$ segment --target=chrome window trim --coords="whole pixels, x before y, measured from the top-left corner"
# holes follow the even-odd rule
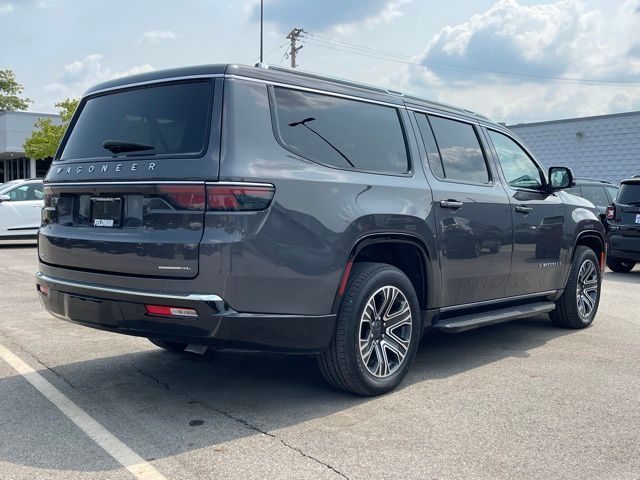
[[[175,300],[186,300],[210,302],[223,302],[222,298],[217,295],[209,294],[188,294],[166,293],[145,291],[132,289],[132,290],[119,288],[95,285],[81,282],[77,282],[65,280],[50,276],[39,271],[36,275],[36,281],[43,281],[58,285],[62,285],[70,287],[108,293],[119,294]]]
[[[112,87],[103,88],[103,89],[85,92],[82,97],[83,98],[115,90],[132,88],[159,83],[165,83],[185,80],[189,80],[211,78],[220,78],[224,77],[224,74],[201,74],[197,75],[192,75],[172,77],[168,77],[139,82],[124,84]]]
[[[274,86],[320,94],[369,103],[381,105],[396,108],[406,108],[403,103],[394,103],[375,100],[369,98],[340,93],[296,85],[291,83],[286,83],[232,74],[227,76],[224,78],[245,80],[258,83]]]
[[[449,115],[440,111],[436,109],[432,110],[415,108],[416,107],[407,107],[406,106],[407,110],[432,116],[436,116],[460,122],[469,124],[473,126],[480,126],[479,120],[472,118],[463,115],[457,116],[453,115]]]

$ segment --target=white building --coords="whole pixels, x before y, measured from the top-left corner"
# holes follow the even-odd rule
[[[607,180],[616,182],[640,174],[640,111],[553,121],[512,125],[508,127],[524,140],[538,158],[547,166],[566,166],[571,168],[576,176]]]
[[[50,118],[57,124],[61,123],[58,115],[27,112],[0,112],[0,183],[15,179],[44,177],[52,159],[30,159],[25,157],[23,146],[24,142],[31,134],[35,127],[35,122],[40,118]]]

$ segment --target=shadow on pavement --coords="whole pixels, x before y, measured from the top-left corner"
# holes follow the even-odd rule
[[[163,458],[229,441],[261,432],[272,431],[336,413],[367,402],[374,404],[381,399],[358,397],[334,390],[324,382],[312,357],[228,352],[209,352],[203,356],[170,353],[157,349],[98,359],[54,367],[55,374],[47,370],[40,372],[65,391],[76,403],[147,460]],[[510,357],[527,358],[531,350],[544,346],[547,342],[572,332],[552,327],[546,316],[493,326],[458,334],[428,332],[423,339],[415,362],[403,386],[387,395],[402,398],[404,389],[412,385],[430,382],[429,389],[437,389],[439,380]],[[34,467],[89,471],[96,467],[81,460],[83,455],[64,455],[51,462],[52,444],[44,441],[25,444],[20,427],[4,433],[0,453],[0,461],[29,465]],[[29,419],[38,416],[27,402],[22,409],[26,429],[42,438],[56,435],[48,423],[33,424]],[[0,380],[0,392],[14,392],[25,380],[16,376]],[[62,439],[54,443],[55,448],[65,449]],[[115,336],[107,336],[105,341],[117,341]],[[40,395],[33,390],[28,395]]]
[[[610,271],[607,271],[604,276],[605,280],[612,280],[616,282],[633,283],[640,283],[640,268],[636,268],[628,273],[618,273]]]

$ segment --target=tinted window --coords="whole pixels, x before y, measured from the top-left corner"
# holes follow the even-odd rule
[[[615,202],[622,204],[636,204],[640,205],[640,183],[631,183],[627,184],[622,184]]]
[[[519,145],[508,137],[498,132],[488,131],[497,153],[498,159],[508,184],[514,188],[531,188],[535,189],[540,188],[543,184],[543,177],[541,172],[533,161]]]
[[[453,180],[481,183],[488,183],[490,178],[484,156],[478,139],[473,126],[468,124],[443,118],[429,116],[442,159],[445,178]]]
[[[568,189],[565,189],[565,191],[573,195],[575,195],[581,197],[582,197],[582,194],[581,189],[579,186],[575,186]]]
[[[444,171],[440,154],[430,125],[426,115],[424,114],[416,114],[416,118],[427,153],[427,157],[430,168],[435,176],[440,178],[444,178]]]
[[[287,147],[296,153],[311,160],[337,167],[388,173],[406,173],[409,169],[405,141],[397,109],[358,101],[282,88],[275,88],[275,102],[281,139]]]
[[[596,186],[590,186],[582,185],[582,196],[593,203],[596,206],[606,206],[610,203],[605,191],[604,187]]]
[[[42,200],[44,197],[42,185],[43,184],[37,183],[33,184],[27,184],[19,186],[5,193],[9,195],[11,201],[29,201]]]
[[[102,146],[105,141],[110,140],[149,145],[149,149],[125,153],[129,155],[197,154],[202,152],[205,148],[212,100],[212,91],[213,85],[210,81],[173,84],[141,88],[94,97],[86,101],[68,139],[61,156],[62,160],[79,158],[110,157],[114,155]]]
[[[605,186],[605,188],[611,200],[611,201],[615,200],[619,190],[619,188],[614,186]]]

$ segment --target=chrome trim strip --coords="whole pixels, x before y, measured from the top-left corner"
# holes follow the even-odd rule
[[[477,126],[479,125],[479,120],[473,116],[462,114],[455,116],[456,114],[451,114],[441,113],[441,111],[436,109],[431,110],[422,108],[406,107],[407,110],[415,112],[449,119]]]
[[[224,186],[224,185],[241,186],[260,186],[273,187],[274,185],[270,183],[251,182],[229,181],[219,181],[221,182],[200,180],[201,181],[172,181],[168,180],[164,181],[125,181],[121,182],[109,181],[101,182],[103,181],[95,180],[97,181],[77,182],[61,182],[45,183],[44,187],[67,186],[83,186],[118,185],[153,185],[157,184],[186,185],[203,185],[201,184]]]
[[[101,292],[147,297],[176,300],[186,300],[210,302],[223,302],[222,298],[216,295],[210,294],[188,294],[166,293],[154,292],[135,290],[129,290],[118,288],[94,285],[81,282],[77,282],[60,279],[39,272],[35,275],[37,281],[41,280],[55,284]]]
[[[114,181],[106,181],[94,180],[96,181],[74,182],[60,182],[44,183],[44,187],[57,186],[89,186],[94,185],[98,186],[103,185],[144,185],[167,184],[175,184],[198,185],[204,184],[205,180],[195,181],[124,181],[120,182]]]
[[[192,75],[173,77],[169,77],[156,79],[142,82],[138,82],[111,87],[93,91],[88,91],[83,94],[82,98],[88,97],[93,95],[115,90],[124,89],[158,83],[163,83],[184,80],[207,78],[220,78],[224,77],[224,74],[201,74],[199,75]]]
[[[217,186],[224,186],[228,185],[235,186],[247,186],[252,187],[250,186],[259,187],[274,187],[274,185],[270,183],[251,182],[231,181],[227,182],[227,181],[214,182],[208,181],[207,180],[206,185]]]
[[[549,290],[551,291],[538,292],[536,293],[520,295],[509,297],[484,301],[475,302],[458,305],[444,307],[440,308],[440,312],[445,312],[452,311],[480,306],[484,306],[512,301],[523,300],[530,298],[542,297],[556,294],[559,290]]]
[[[375,100],[369,98],[333,92],[320,89],[305,87],[287,83],[284,83],[238,75],[231,74],[224,77],[226,78],[243,80],[291,89],[304,91],[353,100],[397,108],[406,108],[403,103],[393,103]]]

